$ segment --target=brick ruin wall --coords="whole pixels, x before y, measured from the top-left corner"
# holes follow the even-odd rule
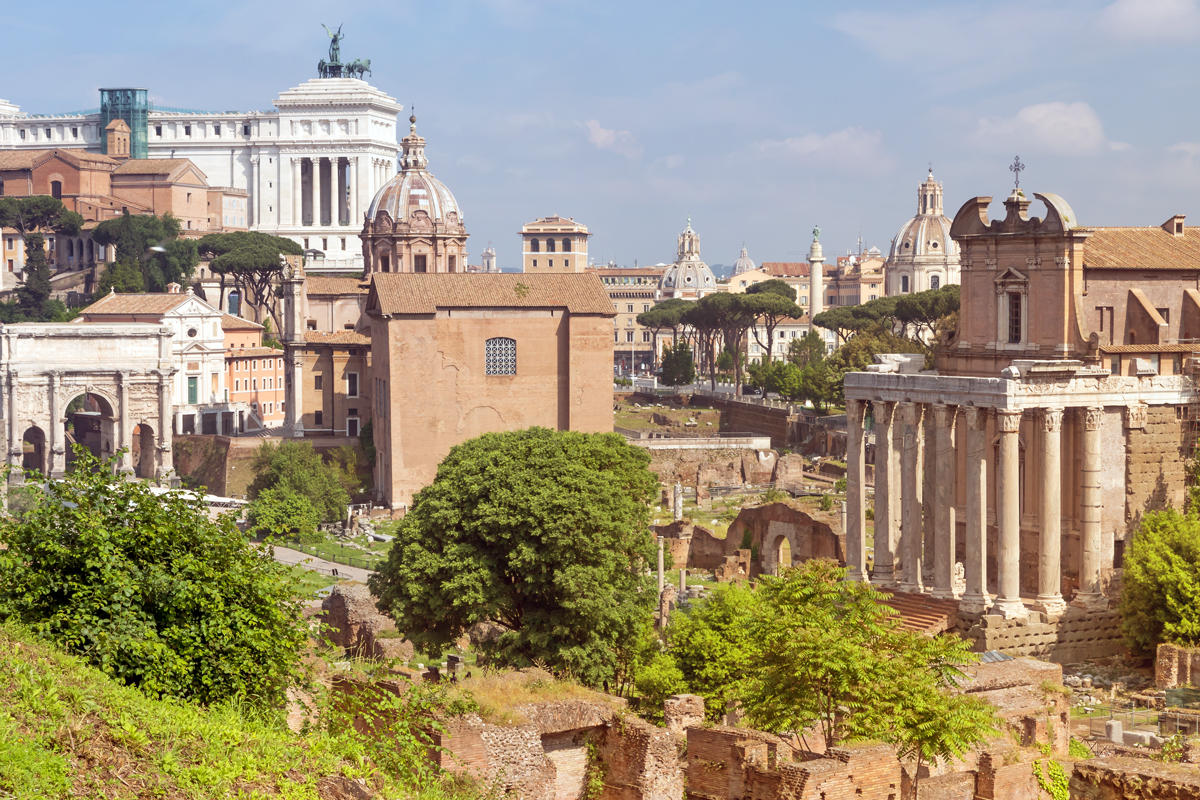
[[[1049,621],[1043,616],[1035,612],[1025,621],[1008,620],[996,615],[973,617],[960,614],[957,631],[974,644],[973,649],[978,652],[996,650],[1010,655],[1031,656],[1061,664],[1081,662],[1087,659],[1122,654],[1126,649],[1120,625],[1120,614],[1115,610],[1087,610],[1069,606],[1064,615],[1057,620]]]
[[[1111,757],[1076,763],[1070,779],[1069,788],[1071,800],[1194,800],[1200,797],[1200,771],[1195,764],[1161,763],[1142,758],[1124,757]]]
[[[1183,421],[1179,420],[1175,406],[1155,406],[1147,408],[1145,427],[1128,429],[1126,440],[1126,523],[1134,526],[1146,511],[1169,507],[1182,508],[1186,489],[1185,434]]]
[[[1169,689],[1190,686],[1200,686],[1200,647],[1187,647],[1164,643],[1157,646],[1155,669],[1156,677],[1156,688],[1161,689]]]

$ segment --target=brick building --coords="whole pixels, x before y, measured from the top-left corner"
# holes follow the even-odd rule
[[[227,313],[222,316],[221,326],[225,338],[227,375],[226,382],[231,403],[248,405],[251,410],[250,418],[242,425],[242,430],[258,428],[277,428],[283,424],[285,415],[284,359],[282,350],[264,346],[263,341],[264,327],[256,323]]]

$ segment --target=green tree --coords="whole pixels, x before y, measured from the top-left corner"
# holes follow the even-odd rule
[[[989,707],[953,691],[963,667],[976,659],[962,639],[954,636],[931,637],[903,629],[895,613],[882,602],[885,596],[867,583],[846,581],[846,570],[827,560],[813,560],[780,575],[763,577],[747,632],[750,655],[738,684],[741,703],[752,725],[771,732],[801,732],[816,726],[829,748],[848,740],[879,740],[897,745],[924,760],[955,757],[996,730]]]
[[[644,327],[650,329],[652,333],[652,350],[656,355],[658,351],[657,339],[661,333],[670,330],[675,334],[674,339],[678,339],[677,332],[682,320],[683,312],[691,305],[690,301],[677,298],[669,298],[654,305],[649,311],[643,312],[637,316],[637,322]],[[657,365],[651,364],[652,369]]]
[[[799,319],[805,313],[793,300],[776,293],[765,291],[754,293],[748,290],[744,302],[755,319],[751,330],[756,342],[765,352],[764,360],[769,363],[773,357],[773,344],[777,327],[788,319]],[[771,282],[765,282],[751,287],[753,289]]]
[[[717,589],[704,602],[672,615],[666,633],[666,654],[671,658],[681,675],[688,691],[704,697],[707,717],[715,721],[723,716],[729,704],[738,699],[741,679],[752,658],[749,630],[756,609],[758,597],[756,592],[743,584],[726,584]]]
[[[96,286],[95,297],[101,297],[112,291],[119,293],[134,293],[146,291],[145,276],[136,263],[125,261],[117,261],[107,266]]]
[[[648,527],[648,506],[658,487],[646,452],[614,434],[590,434],[535,429],[487,434],[455,446],[439,466],[434,482],[419,492],[399,527],[387,561],[368,582],[381,607],[421,651],[437,654],[464,634],[473,624],[490,621],[502,625],[504,632],[480,651],[488,661],[514,667],[538,662],[593,686],[615,687],[621,666],[640,642],[655,605],[654,583],[648,571],[655,551]]]
[[[39,233],[29,233],[24,236],[25,254],[26,262],[24,272],[24,282],[17,292],[19,306],[29,319],[39,319],[43,308],[50,297],[52,289],[50,268],[45,251],[45,238]]]
[[[136,291],[164,292],[170,283],[185,283],[190,277],[199,261],[198,249],[195,240],[178,238],[181,232],[180,221],[168,213],[162,216],[129,214],[127,210],[122,216],[102,222],[93,230],[93,240],[104,246],[113,246],[116,252],[115,263],[106,272],[96,293],[102,295],[115,285],[117,292]]]
[[[227,281],[239,290],[244,303],[253,308],[265,309],[274,323],[277,331],[284,330],[278,315],[275,288],[282,271],[281,255],[302,255],[303,249],[294,240],[258,232],[231,232],[206,235],[199,240],[198,249],[202,257],[210,259],[209,268],[221,277],[219,304],[224,307]]]
[[[823,360],[826,356],[826,350],[825,343],[820,334],[813,330],[809,330],[802,338],[792,340],[789,344],[788,360],[800,368],[806,367],[811,363]]]
[[[24,282],[17,292],[17,305],[6,312],[15,318],[7,321],[50,321],[62,318],[65,307],[59,302],[50,299],[52,270],[46,257],[44,233],[53,232],[71,236],[78,235],[84,220],[79,214],[67,210],[57,198],[39,195],[23,197],[0,197],[0,228],[7,227],[15,229],[22,236],[26,261],[24,269]]]
[[[782,279],[776,278],[757,283],[750,286],[746,289],[746,294],[759,294],[763,293],[772,294],[786,298],[794,303],[797,299],[797,293],[794,287]]]
[[[308,498],[286,487],[276,486],[261,491],[248,507],[249,530],[253,535],[264,538],[277,538],[281,540],[311,540],[318,535],[319,514]]]
[[[300,654],[308,636],[290,573],[265,551],[249,545],[229,515],[212,521],[203,503],[191,493],[175,492],[155,496],[146,483],[131,480],[78,447],[74,470],[58,481],[29,483],[17,511],[0,520],[0,617],[18,620],[69,651],[85,657],[107,673],[154,696],[172,696],[210,703],[235,698],[274,709],[284,702],[286,690],[300,679]]]
[[[825,361],[832,373],[831,401],[840,402],[843,398],[843,379],[846,372],[863,371],[874,362],[874,358],[877,354],[888,353],[904,353],[927,354],[928,349],[924,344],[894,333],[887,323],[875,322],[868,326],[837,349]]]
[[[941,288],[895,297],[895,308],[896,318],[907,328],[911,327],[915,337],[919,338],[933,335],[936,327],[943,318],[956,313],[959,309],[960,287],[956,284],[949,284]]]
[[[696,372],[691,347],[686,341],[680,340],[664,351],[662,362],[662,380],[664,384],[671,386],[689,385],[696,380]]]
[[[345,470],[334,464],[326,462],[309,442],[284,441],[277,444],[269,442],[263,444],[257,452],[253,464],[255,478],[248,488],[248,495],[254,501],[267,489],[283,490],[306,498],[318,514],[321,521],[332,523],[344,520],[350,500]]]
[[[1120,606],[1125,637],[1131,648],[1142,654],[1152,654],[1159,642],[1171,642],[1192,646],[1200,644],[1200,517],[1193,512],[1185,515],[1173,509],[1150,512],[1143,516],[1125,556]]]

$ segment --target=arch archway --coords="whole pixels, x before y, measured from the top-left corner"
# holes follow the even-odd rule
[[[131,447],[131,462],[136,476],[140,478],[151,479],[155,478],[157,464],[155,434],[154,430],[149,424],[142,422],[135,426],[132,432]]]
[[[46,450],[46,436],[44,431],[39,427],[35,425],[29,427],[22,436],[22,469],[29,471],[35,471],[43,474],[47,473]]]
[[[77,443],[87,448],[94,456],[103,461],[113,456],[116,450],[116,419],[112,404],[103,396],[94,392],[87,391],[76,396],[67,404],[64,418],[62,422],[66,447],[66,465],[69,470],[76,458],[73,445]]]

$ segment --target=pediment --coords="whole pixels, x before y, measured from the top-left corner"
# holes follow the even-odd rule
[[[1018,270],[1010,267],[1006,269],[995,278],[995,284],[1027,284],[1029,279],[1025,274]]]

